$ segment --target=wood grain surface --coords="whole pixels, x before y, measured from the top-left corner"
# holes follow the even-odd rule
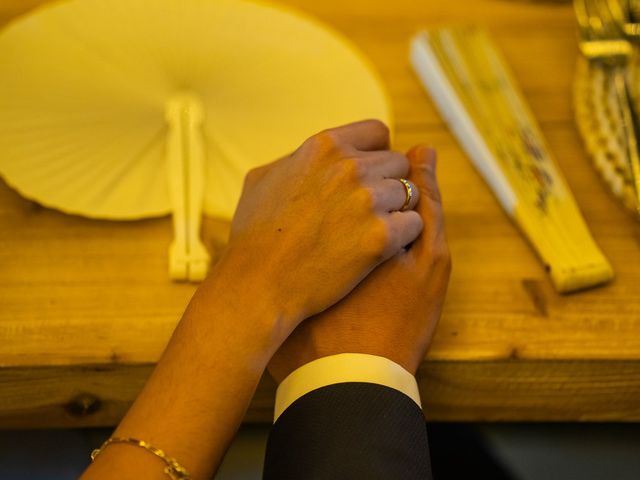
[[[289,0],[282,2],[320,18],[357,43],[379,71],[391,95],[396,125],[395,148],[404,149],[417,142],[432,144],[439,150],[439,172],[454,267],[445,311],[432,347],[418,375],[427,417],[436,420],[640,420],[640,227],[607,192],[587,158],[578,137],[571,107],[571,86],[577,53],[576,34],[570,3],[485,0],[397,0],[393,2],[366,0],[334,1]],[[195,287],[169,282],[167,274],[167,250],[172,234],[170,218],[130,222],[92,221],[49,210],[19,196],[0,181],[0,428],[115,424],[132,401],[159,355]],[[597,241],[615,269],[616,279],[610,285],[566,296],[556,294],[539,261],[457,145],[410,69],[408,58],[408,39],[421,27],[448,23],[472,23],[487,26],[514,71]],[[259,387],[246,420],[269,421],[273,402],[273,383],[266,377]],[[228,225],[208,219],[203,228],[207,246],[215,253],[225,243]],[[40,1],[6,0],[0,4],[0,24],[12,19]]]

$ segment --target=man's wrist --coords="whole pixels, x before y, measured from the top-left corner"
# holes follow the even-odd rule
[[[392,388],[410,397],[417,405],[421,407],[419,391],[415,377],[400,365],[387,358],[375,355],[356,353],[345,353],[319,358],[303,365],[292,372],[280,383],[276,395],[276,401],[274,415],[275,420],[296,400],[316,389],[341,383],[370,383]]]

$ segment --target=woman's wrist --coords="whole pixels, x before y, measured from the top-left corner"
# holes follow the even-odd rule
[[[116,431],[115,436],[140,438],[164,450],[179,461],[195,478],[210,478],[237,426],[241,421],[269,360],[281,343],[280,338],[273,333],[279,324],[280,313],[264,300],[259,289],[246,287],[253,285],[241,271],[232,269],[235,265],[227,257],[214,266],[209,276],[194,295],[165,350],[161,359],[137,400]],[[143,462],[150,471],[156,468],[158,461],[137,450],[115,446],[106,450],[103,458],[98,460],[103,466],[116,458],[123,465],[130,460]]]
[[[243,343],[243,348],[252,348],[259,354],[264,355],[266,363],[302,319],[302,310],[293,306],[289,299],[282,296],[278,291],[279,285],[275,284],[268,273],[242,255],[231,249],[227,249],[196,293],[190,304],[185,317],[204,324],[202,328],[210,328],[213,334],[224,335],[230,342],[235,338]]]

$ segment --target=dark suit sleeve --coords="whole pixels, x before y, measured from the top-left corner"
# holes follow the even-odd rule
[[[298,399],[283,412],[273,427],[268,440],[264,468],[264,480],[343,480],[365,479],[370,480],[387,479],[418,480],[431,479],[431,471],[426,426],[422,410],[409,397],[394,389],[380,385],[368,383],[342,383],[319,388]]]

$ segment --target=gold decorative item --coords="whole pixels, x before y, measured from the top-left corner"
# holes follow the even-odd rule
[[[636,1],[602,0],[574,0],[574,6],[579,27],[581,55],[578,59],[574,87],[574,107],[577,125],[592,162],[612,193],[630,210],[640,218],[640,162],[638,113],[639,109],[638,82],[640,65],[633,44],[640,36],[637,22],[638,6]]]
[[[170,248],[169,271],[172,279],[197,281],[205,276],[210,258],[199,236],[201,214],[227,219],[232,217],[247,170],[292,152],[305,138],[324,128],[366,118],[378,118],[390,124],[390,107],[380,81],[365,58],[342,36],[310,18],[273,4],[236,0],[71,0],[44,6],[8,25],[0,35],[0,173],[8,184],[28,198],[68,213],[113,220],[129,220],[173,214],[174,242]]]

